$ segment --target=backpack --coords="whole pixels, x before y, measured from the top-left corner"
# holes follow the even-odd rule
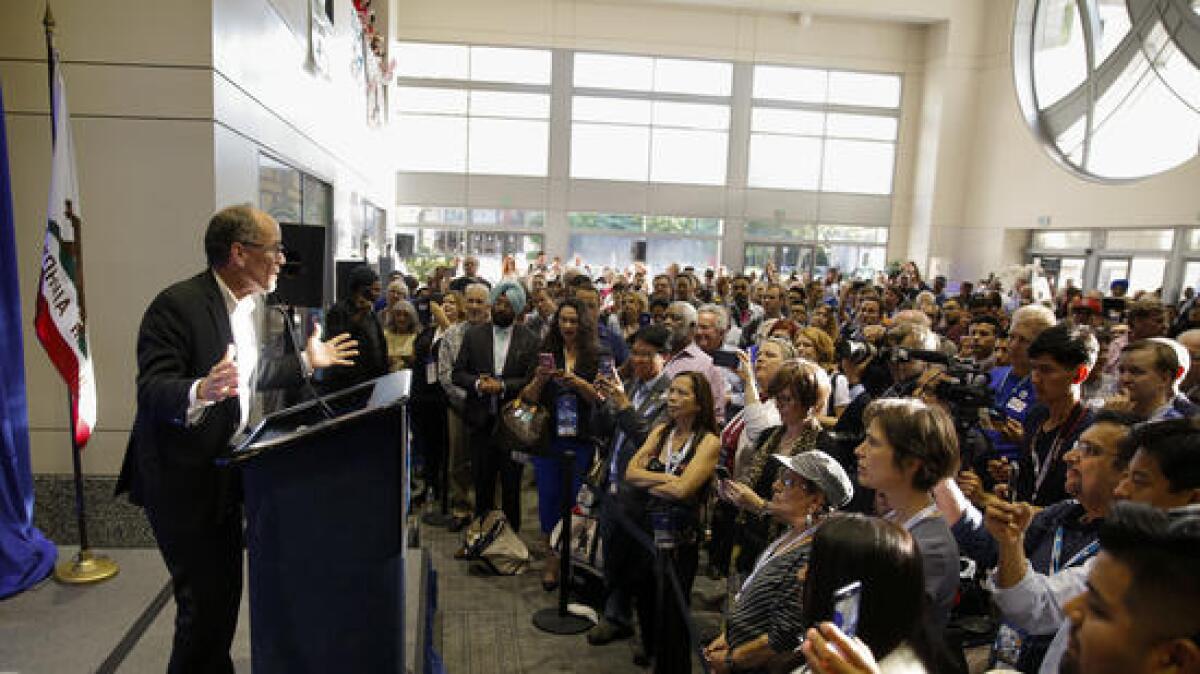
[[[481,561],[493,572],[500,575],[518,575],[526,570],[530,561],[530,554],[526,545],[508,523],[502,510],[493,510],[481,519],[474,520],[466,530],[464,542],[468,559]]]

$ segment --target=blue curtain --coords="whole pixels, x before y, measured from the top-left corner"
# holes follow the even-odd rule
[[[33,485],[31,469],[22,335],[20,291],[17,268],[17,253],[4,115],[3,92],[0,87],[0,599],[16,594],[44,579],[50,572],[56,560],[56,548],[33,524]]]

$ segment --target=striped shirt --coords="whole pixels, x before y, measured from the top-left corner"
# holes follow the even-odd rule
[[[812,544],[804,544],[777,555],[765,564],[742,590],[728,620],[726,638],[732,650],[766,634],[771,648],[778,653],[790,653],[796,646],[803,631],[801,598],[802,586],[798,574],[808,562]]]

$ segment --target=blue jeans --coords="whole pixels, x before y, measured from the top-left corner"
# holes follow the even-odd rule
[[[593,452],[591,443],[575,438],[552,438],[545,455],[532,457],[538,497],[539,523],[544,534],[549,534],[561,516],[562,502],[564,498],[573,503],[582,481],[582,477],[590,466]],[[562,494],[561,458],[568,449],[575,452],[571,490],[569,494]]]

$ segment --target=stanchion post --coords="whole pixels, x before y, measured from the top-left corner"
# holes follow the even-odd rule
[[[559,550],[559,593],[557,606],[538,610],[533,617],[533,625],[546,632],[562,635],[579,634],[591,628],[592,622],[587,618],[571,614],[568,609],[571,580],[570,557],[570,543],[573,495],[571,491],[574,476],[575,452],[569,449],[559,453],[560,471],[562,482],[562,497]]]

